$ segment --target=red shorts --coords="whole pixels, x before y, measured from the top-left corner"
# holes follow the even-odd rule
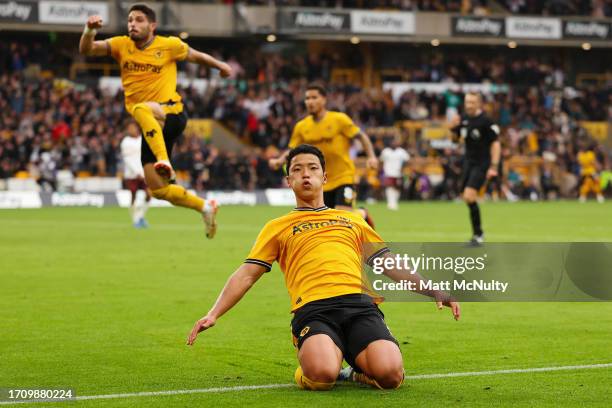
[[[134,193],[139,190],[145,190],[146,192],[147,187],[145,182],[143,178],[138,178],[134,179],[126,179],[124,180],[125,186],[130,192]]]
[[[384,186],[387,187],[401,188],[402,182],[402,178],[396,177],[385,177],[384,180]]]

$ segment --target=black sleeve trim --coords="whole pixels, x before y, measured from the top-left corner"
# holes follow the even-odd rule
[[[374,259],[379,257],[387,253],[390,253],[390,249],[387,247],[385,247],[377,251],[373,254],[366,260],[366,264],[370,266],[372,266],[373,262]]]
[[[262,266],[266,268],[266,272],[268,272],[271,270],[272,266],[272,265],[266,262],[256,259],[246,258],[248,259],[245,259],[244,263],[249,263],[258,265]]]

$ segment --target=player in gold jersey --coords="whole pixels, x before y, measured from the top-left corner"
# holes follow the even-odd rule
[[[593,192],[596,196],[598,202],[603,203],[604,201],[604,197],[601,191],[600,181],[598,175],[598,169],[599,165],[594,151],[589,149],[584,145],[582,145],[577,156],[577,160],[580,167],[581,180],[579,190],[579,198],[580,202],[586,202],[587,197],[590,192]]]
[[[314,83],[307,86],[305,97],[305,104],[309,115],[295,125],[288,148],[294,148],[303,143],[311,144],[322,151],[328,165],[329,180],[324,187],[324,200],[327,207],[360,213],[373,228],[373,221],[365,208],[355,209],[354,205],[356,197],[355,188],[355,166],[349,155],[349,150],[353,139],[359,139],[367,155],[367,167],[373,169],[378,168],[378,161],[369,137],[360,128],[355,125],[349,116],[342,112],[328,111],[326,107],[326,99],[327,91],[322,85]],[[273,169],[277,169],[285,163],[289,150],[287,150],[279,157],[270,160],[269,164]]]
[[[201,213],[205,221],[207,238],[213,238],[217,228],[216,219],[217,205],[215,200],[205,200],[188,192],[183,187],[173,183],[174,173],[169,159],[174,144],[185,128],[187,119],[180,96],[177,92],[177,71],[176,62],[183,60],[219,69],[222,76],[227,77],[232,73],[230,66],[206,54],[193,49],[176,37],[166,37],[155,35],[156,21],[155,11],[143,4],[136,4],[130,7],[127,24],[128,36],[117,36],[101,41],[94,41],[97,30],[102,27],[102,20],[100,16],[89,17],[79,44],[79,50],[82,54],[90,56],[111,56],[119,63],[123,88],[124,88],[126,109],[134,118],[139,125],[146,143],[142,143],[141,158],[144,169],[146,183],[155,198],[168,201],[175,205],[193,209]]]
[[[337,379],[366,383],[379,388],[392,389],[400,386],[404,378],[403,359],[397,343],[384,322],[384,316],[378,307],[382,299],[371,296],[367,284],[362,277],[362,259],[371,264],[375,258],[392,256],[380,237],[359,215],[325,206],[323,198],[323,187],[327,180],[324,155],[317,148],[309,145],[300,145],[287,154],[288,182],[296,197],[297,207],[288,214],[267,223],[261,231],[247,258],[228,280],[217,300],[206,316],[196,322],[187,340],[187,345],[193,345],[199,333],[215,325],[217,319],[234,307],[259,278],[271,269],[273,261],[279,263],[291,301],[291,310],[294,314],[291,326],[295,345],[298,349],[299,366],[294,374],[299,388],[313,390],[327,390],[333,387]],[[439,309],[443,304],[451,308],[456,320],[460,315],[459,305],[446,294],[438,291],[419,291],[435,298]],[[391,270],[384,273],[395,281],[410,280],[420,287],[421,276],[404,271]],[[351,365],[341,371],[343,358]]]

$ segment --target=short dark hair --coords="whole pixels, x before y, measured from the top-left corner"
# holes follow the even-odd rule
[[[306,90],[314,90],[318,91],[321,95],[325,97],[327,95],[327,91],[324,85],[320,83],[316,82],[314,82],[307,85]]]
[[[301,144],[295,148],[290,151],[287,157],[286,167],[288,175],[291,164],[292,159],[296,156],[300,154],[311,154],[317,156],[320,162],[323,171],[325,171],[325,159],[323,153],[319,149],[314,146],[307,144]]]
[[[152,9],[147,5],[143,3],[138,3],[131,6],[128,12],[128,14],[132,12],[133,11],[139,11],[146,15],[148,21],[151,22],[156,22],[156,14],[154,10]]]
[[[472,95],[477,97],[479,101],[482,101],[482,94],[480,92],[474,91],[470,91],[465,94],[465,96]]]

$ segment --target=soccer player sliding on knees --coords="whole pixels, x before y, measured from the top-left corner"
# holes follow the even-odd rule
[[[403,359],[397,342],[385,324],[384,317],[378,306],[383,299],[364,289],[362,278],[362,260],[366,260],[371,266],[377,257],[392,257],[381,238],[364,220],[359,214],[329,208],[323,202],[323,187],[327,180],[324,157],[320,150],[310,145],[299,145],[286,156],[288,173],[287,182],[295,194],[297,205],[290,213],[267,223],[260,232],[246,260],[229,278],[214,305],[206,315],[196,322],[187,340],[187,345],[193,345],[199,333],[214,326],[218,318],[234,307],[259,278],[270,270],[273,262],[278,262],[290,296],[293,316],[291,328],[299,362],[295,377],[298,387],[309,390],[330,390],[338,380],[363,383],[382,389],[396,389],[402,384],[404,377]],[[418,290],[422,294],[434,298],[438,307],[449,306],[455,319],[460,319],[460,306],[444,292],[429,290]],[[392,268],[384,273],[395,281],[410,280],[419,289],[421,280],[419,275]],[[350,365],[342,370],[343,358]]]
[[[173,183],[175,175],[170,161],[173,145],[185,129],[187,118],[180,95],[176,92],[177,76],[176,62],[184,60],[218,69],[223,77],[231,76],[231,66],[208,55],[195,50],[176,37],[166,37],[155,35],[156,17],[154,10],[143,4],[135,4],[130,7],[127,24],[128,36],[117,36],[101,41],[94,41],[97,30],[101,28],[103,22],[100,16],[89,16],[79,44],[79,53],[89,56],[111,56],[119,63],[122,83],[124,89],[126,110],[130,113],[139,125],[146,143],[142,143],[141,156],[146,183],[155,198],[165,200],[175,205],[192,209],[202,214],[206,227],[207,238],[213,238],[217,228],[216,218],[217,204],[215,200],[205,200],[187,191],[182,187]]]

